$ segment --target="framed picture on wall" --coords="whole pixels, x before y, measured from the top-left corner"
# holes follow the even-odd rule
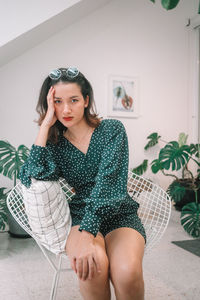
[[[120,117],[133,118],[138,118],[139,116],[139,108],[138,85],[138,78],[136,77],[120,76],[110,75],[109,78],[108,104],[108,116]]]

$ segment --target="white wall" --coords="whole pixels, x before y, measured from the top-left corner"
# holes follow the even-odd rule
[[[141,116],[137,119],[121,119],[127,130],[130,147],[130,167],[134,167],[143,161],[145,154],[143,148],[147,141],[146,136],[157,130],[164,140],[176,139],[180,132],[191,133],[188,109],[192,100],[189,96],[188,79],[188,28],[186,27],[187,19],[197,13],[198,5],[198,0],[189,1],[185,0],[181,1],[176,9],[167,12],[160,5],[158,1],[156,5],[148,0],[113,0],[109,4],[77,22],[63,31],[22,55],[0,69],[0,86],[1,90],[0,113],[0,139],[6,139],[11,143],[16,146],[22,143],[30,147],[34,141],[37,131],[37,126],[33,121],[36,117],[35,108],[40,87],[43,80],[50,70],[57,67],[75,65],[86,75],[93,85],[98,110],[100,114],[106,117],[106,110],[108,98],[108,76],[111,74],[133,76],[137,76],[140,82],[139,91]],[[166,188],[167,180],[159,175],[155,178],[162,186]]]

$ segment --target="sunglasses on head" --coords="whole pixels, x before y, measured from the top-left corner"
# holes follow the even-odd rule
[[[77,77],[79,73],[79,70],[75,67],[70,67],[66,69],[55,69],[50,72],[48,76],[53,80],[57,80],[63,75],[65,75],[67,78],[72,79]]]

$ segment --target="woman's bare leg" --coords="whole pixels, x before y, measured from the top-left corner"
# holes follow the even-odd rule
[[[124,228],[119,228],[107,234],[105,238],[106,247],[110,265],[110,276],[114,287],[117,300],[144,300],[144,286],[142,266],[142,260],[143,258],[145,241],[141,234],[135,230],[130,228],[122,227]]]
[[[80,280],[79,281],[80,290],[82,295],[85,300],[110,300],[110,295],[109,272],[109,266],[107,254],[106,255],[105,242],[103,236],[99,233],[98,233],[94,241],[95,241],[95,245],[97,253],[101,267],[101,273],[96,273],[94,277],[92,279]],[[77,246],[77,242],[79,238],[81,233],[78,229],[79,225],[78,226],[74,226],[72,227],[67,241],[66,250],[68,256],[72,258],[74,250]]]

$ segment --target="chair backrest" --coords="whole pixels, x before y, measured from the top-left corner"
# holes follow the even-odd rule
[[[164,233],[168,225],[171,213],[171,200],[168,194],[159,186],[151,181],[144,178],[129,171],[128,180],[128,186],[127,184],[128,191],[131,197],[141,205],[138,210],[138,214],[144,226],[146,233],[147,240],[146,247],[145,251],[150,249],[160,240]]]
[[[129,171],[127,188],[130,195],[133,199],[137,201],[140,205],[138,212],[145,229],[147,238],[147,244],[146,242],[145,252],[151,248],[159,241],[167,227],[169,221],[171,210],[171,202],[169,197],[167,193],[161,188],[157,185],[148,180]],[[22,186],[19,182],[10,192],[7,198],[7,204],[8,208],[12,215],[15,219],[28,234],[33,237],[40,246],[40,243],[37,238],[32,231],[27,217],[23,201]],[[60,179],[59,182],[69,202],[74,192],[73,190],[64,179]]]
[[[34,238],[35,238],[34,234],[29,224],[28,218],[26,213],[24,204],[23,199],[22,188],[22,184],[19,182],[10,192],[8,195],[7,200],[7,206],[10,212],[14,218],[19,224],[28,234]]]

